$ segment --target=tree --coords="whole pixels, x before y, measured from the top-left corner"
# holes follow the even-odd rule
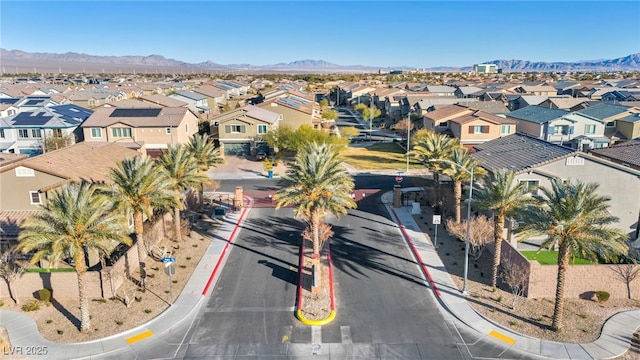
[[[322,118],[326,120],[334,120],[338,118],[338,114],[335,110],[327,109],[323,109],[321,113],[322,113]]]
[[[166,152],[159,158],[159,165],[163,171],[169,183],[170,188],[177,194],[179,194],[180,201],[173,207],[174,217],[174,227],[176,235],[176,241],[182,241],[180,211],[183,207],[183,203],[185,198],[184,191],[191,188],[202,188],[203,184],[210,180],[208,176],[202,172],[203,167],[197,160],[185,145],[179,145],[177,146],[170,146]]]
[[[144,286],[145,274],[144,270],[145,266],[144,259],[146,252],[143,236],[143,217],[152,218],[153,210],[173,207],[179,205],[179,195],[172,190],[169,181],[160,168],[155,166],[154,162],[149,158],[136,157],[132,159],[128,158],[117,164],[116,168],[111,169],[109,175],[114,184],[109,190],[120,206],[133,213],[135,238],[137,243],[141,277],[141,285]]]
[[[11,252],[7,252],[0,257],[0,277],[4,278],[8,286],[10,295],[16,304],[20,303],[18,294],[13,287],[13,284],[16,279],[22,275],[27,267],[27,264],[17,259],[16,254]]]
[[[297,155],[296,160],[292,165],[283,178],[284,187],[276,192],[274,199],[276,203],[276,209],[291,205],[297,206],[295,213],[296,217],[307,218],[312,228],[313,250],[314,257],[319,258],[320,254],[320,225],[323,218],[328,211],[336,216],[346,213],[348,208],[355,208],[356,204],[350,195],[354,187],[353,179],[345,172],[338,157],[335,145],[312,143],[307,146]]]
[[[640,267],[635,261],[630,264],[617,264],[612,270],[615,274],[617,278],[623,282],[626,286],[628,299],[632,299],[631,283],[640,275]]]
[[[461,213],[462,183],[470,180],[471,174],[471,170],[473,167],[474,179],[475,181],[486,175],[486,171],[471,157],[466,149],[460,147],[458,148],[454,148],[451,153],[451,162],[453,163],[444,162],[445,169],[443,171],[444,174],[448,176],[453,180],[454,184],[455,219],[455,223],[460,223]]]
[[[452,153],[454,149],[460,146],[458,139],[449,137],[441,134],[437,134],[432,131],[426,131],[422,132],[418,132],[420,136],[418,141],[414,143],[413,150],[408,153],[425,166],[425,167],[433,172],[434,184],[436,191],[436,206],[440,208],[442,200],[440,194],[440,186],[439,175],[445,168],[445,163],[438,160],[451,160]]]
[[[340,134],[345,137],[354,137],[359,135],[361,133],[360,132],[357,128],[350,126],[352,127],[342,127],[340,130]]]
[[[628,249],[627,241],[628,237],[623,231],[609,226],[619,220],[616,216],[609,215],[608,210],[610,198],[597,194],[598,183],[584,183],[580,181],[564,181],[554,178],[551,182],[551,188],[541,188],[542,196],[535,205],[527,207],[524,218],[525,224],[522,228],[522,232],[527,235],[532,233],[545,234],[549,237],[540,245],[540,249],[558,247],[558,266],[556,295],[552,324],[552,328],[557,331],[561,331],[564,308],[564,289],[566,273],[571,255],[589,259],[595,262],[599,260],[608,261],[617,260],[619,256],[627,253]]]
[[[324,110],[324,108],[326,108],[329,104],[329,102],[327,98],[322,98],[319,103],[320,107]]]
[[[57,135],[53,134],[55,135],[46,137],[44,143],[45,148],[46,152],[52,151],[63,148],[75,143],[75,136],[72,134],[61,135]]]
[[[533,204],[534,200],[530,193],[525,193],[526,182],[515,182],[515,172],[503,169],[494,173],[493,181],[489,185],[480,184],[479,189],[473,199],[476,204],[477,209],[492,212],[494,216],[494,238],[495,246],[491,284],[494,288],[496,287],[501,255],[501,249],[504,232],[504,224],[507,216],[511,217],[525,210],[527,206]]]
[[[528,280],[529,274],[526,268],[521,264],[519,264],[512,260],[506,259],[505,260],[502,265],[502,278],[507,285],[510,289],[513,296],[511,308],[515,309],[517,298],[524,295],[525,286]]]
[[[214,141],[213,143],[208,135],[196,135],[192,137],[187,145],[189,153],[195,158],[202,173],[206,174],[211,167],[216,167],[224,162],[224,160],[221,156],[219,147],[215,147]],[[202,206],[204,195],[204,184],[200,185],[199,202]]]
[[[374,106],[373,109],[373,117],[371,117],[371,111],[370,106],[365,105],[367,104],[360,103],[355,106],[354,109],[355,110],[359,112],[364,120],[369,121],[373,119],[377,118],[381,116],[381,110]]]
[[[86,275],[87,267],[85,253],[95,251],[101,256],[108,254],[110,243],[115,242],[131,245],[131,240],[128,235],[129,230],[127,220],[121,211],[117,211],[113,201],[107,196],[99,192],[97,186],[84,183],[63,186],[59,192],[54,192],[46,203],[42,206],[42,211],[26,219],[23,223],[16,249],[24,253],[35,252],[30,263],[35,263],[43,259],[47,259],[53,262],[69,257],[73,258],[73,265],[77,274],[81,319],[81,331],[86,332],[91,330],[89,300],[86,291],[87,284]]]
[[[487,244],[493,241],[493,221],[484,216],[472,216],[469,228],[469,253],[474,260],[478,260],[482,254]],[[466,220],[460,223],[447,219],[446,222],[446,230],[457,238],[463,241],[466,241],[467,226]]]

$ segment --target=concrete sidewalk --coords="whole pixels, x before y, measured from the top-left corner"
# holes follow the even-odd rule
[[[7,328],[12,348],[9,352],[0,357],[4,359],[49,359],[54,360],[114,358],[130,359],[139,358],[158,358],[157,354],[163,351],[163,358],[174,358],[182,348],[181,340],[173,334],[186,333],[211,289],[220,275],[220,270],[226,261],[228,249],[235,239],[250,207],[236,213],[228,213],[213,238],[208,248],[176,301],[164,312],[149,322],[138,327],[106,338],[80,343],[55,343],[42,338],[34,321],[24,313],[0,310],[0,324]]]
[[[629,349],[632,336],[636,328],[640,327],[640,310],[627,311],[615,315],[608,319],[603,328],[600,336],[595,342],[584,344],[560,343],[534,338],[518,333],[494,323],[477,313],[461,293],[446,270],[432,243],[419,228],[412,215],[410,207],[391,208],[393,193],[388,192],[382,195],[382,200],[392,217],[398,224],[408,241],[413,244],[412,248],[421,260],[431,279],[433,294],[436,300],[441,306],[444,312],[451,314],[455,319],[476,331],[483,337],[502,344],[507,348],[527,354],[555,359],[606,359],[622,355]],[[414,191],[419,188],[407,188],[402,191]]]

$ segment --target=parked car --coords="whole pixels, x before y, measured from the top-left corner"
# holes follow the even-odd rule
[[[362,135],[357,135],[359,136],[352,137],[350,140],[351,143],[361,142],[366,141],[366,136]]]

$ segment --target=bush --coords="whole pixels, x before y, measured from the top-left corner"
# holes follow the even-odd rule
[[[595,294],[598,301],[599,302],[604,302],[608,300],[610,296],[610,294],[606,291],[596,291],[596,293]]]
[[[23,311],[27,312],[39,310],[40,304],[38,300],[31,300],[23,305],[22,308]]]
[[[151,313],[153,311],[150,309],[146,309],[143,311],[147,314]]]
[[[47,303],[51,302],[52,292],[52,290],[50,289],[45,288],[38,290],[38,296],[39,300],[40,300]]]
[[[63,335],[64,333],[64,331],[62,330],[57,330],[57,334],[59,335]]]

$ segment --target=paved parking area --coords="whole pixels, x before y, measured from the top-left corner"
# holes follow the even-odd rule
[[[210,169],[208,173],[211,178],[216,179],[256,178],[266,178],[267,173],[264,169],[264,162],[256,160],[254,156],[245,157],[237,156],[225,156],[225,163],[220,165],[216,168]],[[273,170],[276,177],[282,175],[287,172],[287,168],[281,161]]]

